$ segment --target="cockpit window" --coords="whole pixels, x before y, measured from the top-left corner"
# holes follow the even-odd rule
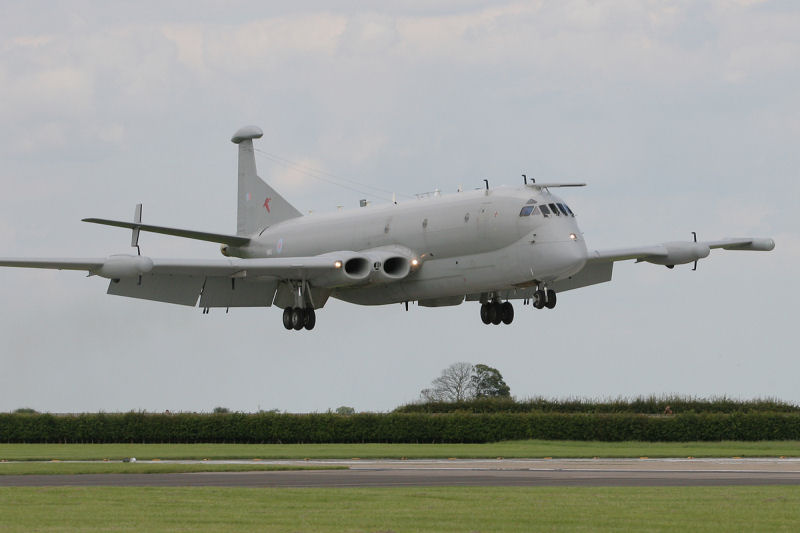
[[[530,216],[533,210],[534,206],[529,205],[522,208],[519,215],[521,217],[526,216]]]
[[[547,205],[549,205],[550,209],[556,216],[560,216],[560,213],[558,209],[554,203],[551,203]]]
[[[535,204],[538,202],[535,199],[531,198],[525,203],[528,204]]]
[[[573,211],[567,206],[569,205],[563,204],[566,209],[572,217],[575,217],[575,215]]]
[[[547,206],[547,205],[542,204],[539,208],[543,216],[547,217],[550,215],[550,211]]]
[[[569,216],[569,214],[564,204],[560,203],[557,204],[557,205],[560,210],[564,215],[565,216]]]

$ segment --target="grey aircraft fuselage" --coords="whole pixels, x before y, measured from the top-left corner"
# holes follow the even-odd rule
[[[403,203],[361,207],[345,211],[299,217],[278,223],[255,235],[246,247],[223,246],[224,255],[245,258],[264,258],[313,256],[340,250],[399,250],[401,254],[414,257],[418,262],[407,277],[390,283],[373,282],[368,284],[334,289],[330,296],[349,302],[365,305],[376,305],[419,300],[460,303],[465,294],[509,290],[562,279],[581,271],[587,260],[587,249],[574,215],[560,214],[519,216],[524,206],[564,203],[556,195],[534,186],[473,190],[443,195],[436,194]]]

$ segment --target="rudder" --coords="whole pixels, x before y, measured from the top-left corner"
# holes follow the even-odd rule
[[[255,126],[243,126],[232,136],[231,141],[239,146],[238,167],[237,235],[250,236],[271,225],[303,215],[257,175],[254,152],[253,139],[261,138],[263,134],[262,130]]]

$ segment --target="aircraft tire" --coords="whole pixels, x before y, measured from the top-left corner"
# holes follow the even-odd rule
[[[491,315],[491,323],[494,325],[499,325],[502,321],[502,308],[501,304],[495,302],[489,305],[491,305],[490,317]]]
[[[494,303],[487,303],[487,317],[490,324],[494,324],[497,316],[497,309]]]
[[[533,302],[533,306],[537,309],[541,309],[545,307],[546,297],[544,290],[538,290],[534,292]]]
[[[292,328],[299,331],[304,327],[305,321],[305,310],[302,308],[292,308],[291,322]]]
[[[305,321],[304,325],[305,329],[310,331],[314,329],[316,323],[316,319],[315,312],[313,308],[308,308],[305,313]]]
[[[513,306],[510,302],[506,302],[501,305],[501,310],[502,322],[507,325],[509,325],[513,322],[514,316],[514,310]]]
[[[293,314],[291,306],[284,309],[283,316],[283,324],[286,329],[289,330],[293,329],[292,320],[292,316]]]
[[[552,309],[555,308],[557,300],[556,297],[556,292],[551,289],[547,291],[547,299],[545,305],[548,309]]]
[[[491,304],[485,303],[481,305],[480,314],[481,319],[484,324],[487,325],[491,324],[491,320],[489,314],[489,308]]]

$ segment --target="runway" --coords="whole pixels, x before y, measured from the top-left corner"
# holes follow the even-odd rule
[[[153,474],[16,475],[0,475],[0,486],[104,486],[155,487],[360,487],[505,486],[584,486],[588,487],[637,486],[675,486],[800,485],[800,459],[573,459],[561,460],[529,459],[501,460],[445,460],[255,461],[210,461],[206,463],[330,465],[348,466],[348,470],[221,472],[205,473]],[[195,461],[171,461],[185,463]]]

